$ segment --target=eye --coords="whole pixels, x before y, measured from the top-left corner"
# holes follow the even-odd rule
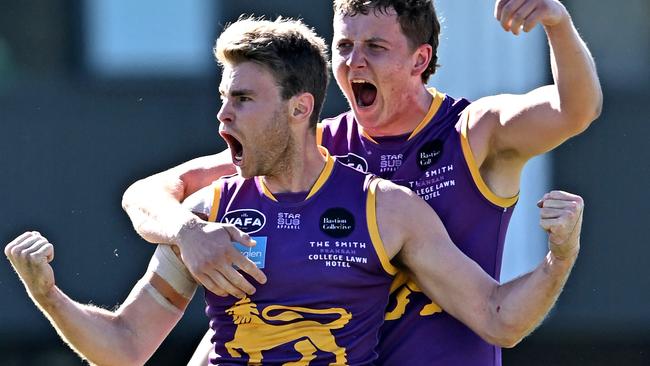
[[[381,50],[385,50],[386,48],[378,44],[374,43],[369,43],[368,46],[371,50],[377,50],[375,51]]]
[[[341,41],[337,43],[336,48],[339,52],[344,52],[352,48],[353,47],[352,42],[346,41]]]
[[[243,102],[250,101],[253,99],[247,96],[238,96],[237,99],[238,102]]]

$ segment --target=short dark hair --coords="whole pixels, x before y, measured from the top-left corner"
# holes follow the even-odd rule
[[[440,26],[434,7],[433,0],[334,0],[334,13],[346,16],[354,16],[358,14],[367,15],[371,12],[384,14],[388,14],[388,10],[392,8],[396,12],[401,29],[404,34],[410,42],[410,46],[414,49],[423,44],[429,44],[432,48],[432,57],[427,68],[421,75],[422,80],[425,84],[430,76],[434,74],[438,66],[437,61],[438,61],[437,50],[439,42]]]
[[[251,61],[267,68],[275,78],[281,90],[281,97],[286,100],[303,92],[311,93],[314,98],[314,110],[310,118],[310,126],[315,128],[319,120],[329,79],[329,67],[326,42],[316,34],[314,30],[306,25],[300,20],[279,17],[274,21],[265,20],[261,18],[241,17],[239,20],[227,26],[217,40],[214,47],[214,54],[219,64],[234,64]]]

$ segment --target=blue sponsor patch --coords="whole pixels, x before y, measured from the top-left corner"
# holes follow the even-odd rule
[[[252,261],[260,269],[264,268],[265,264],[265,257],[266,251],[267,237],[259,237],[253,236],[252,239],[256,241],[256,245],[252,247],[248,247],[236,242],[233,242],[234,247],[239,251],[246,257]]]

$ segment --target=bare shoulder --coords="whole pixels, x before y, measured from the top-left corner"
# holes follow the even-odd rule
[[[376,199],[377,221],[379,232],[385,247],[386,251],[390,258],[395,257],[403,248],[406,243],[415,242],[415,236],[422,232],[423,227],[435,226],[440,221],[431,207],[422,199],[409,189],[398,185],[392,182],[381,179],[377,184]]]
[[[471,130],[478,128],[494,127],[500,121],[500,106],[506,103],[514,95],[502,94],[497,95],[492,95],[483,97],[471,103],[463,113],[468,122],[468,128]]]

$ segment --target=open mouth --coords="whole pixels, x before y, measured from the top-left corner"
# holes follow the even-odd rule
[[[377,94],[377,88],[371,83],[367,81],[363,80],[352,80],[351,84],[355,99],[357,105],[361,108],[369,107],[374,104]]]
[[[222,131],[220,134],[227,144],[231,153],[233,163],[238,166],[240,166],[243,160],[243,145],[239,141],[239,140],[232,135],[228,133]]]

